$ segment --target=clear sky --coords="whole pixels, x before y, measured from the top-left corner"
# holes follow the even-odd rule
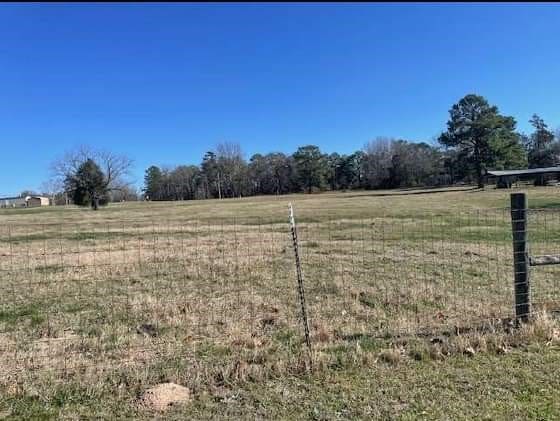
[[[1,148],[0,195],[15,194],[26,188],[37,189],[48,176],[48,164],[65,150],[82,143],[128,154],[135,161],[134,176],[139,186],[148,165],[199,164],[203,153],[222,141],[239,142],[246,154],[275,151],[292,152],[300,145],[317,144],[326,152],[352,153],[377,136],[392,136],[418,141],[431,139],[444,129],[450,106],[467,93],[479,93],[517,120],[521,131],[529,131],[528,120],[535,111],[554,128],[560,127],[560,4],[252,4],[0,4],[0,140]]]

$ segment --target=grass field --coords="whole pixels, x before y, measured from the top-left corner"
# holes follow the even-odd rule
[[[152,418],[154,413],[138,404],[145,388],[168,381],[188,386],[194,401],[166,412],[168,418],[355,418],[448,419],[477,417],[491,419],[547,419],[560,417],[560,402],[557,398],[560,326],[550,313],[519,329],[511,329],[513,306],[511,231],[508,190],[475,190],[466,188],[335,193],[184,202],[114,204],[97,212],[72,207],[0,210],[0,418]],[[557,253],[560,228],[560,188],[528,188],[530,207],[541,209],[530,214],[531,254]],[[313,348],[313,371],[309,371],[308,355],[303,341],[287,206],[290,201],[296,212]],[[532,272],[533,303],[536,310],[555,310],[559,296],[555,292],[556,269],[552,265]]]

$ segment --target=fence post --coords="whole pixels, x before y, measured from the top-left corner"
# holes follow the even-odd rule
[[[527,243],[527,197],[525,193],[511,193],[511,214],[513,241],[514,275],[515,307],[515,313],[516,319],[525,322],[529,319],[531,310],[530,305],[529,263]]]
[[[309,367],[312,371],[313,365],[312,350],[306,306],[304,290],[304,285],[303,276],[299,254],[298,245],[297,229],[296,227],[293,208],[291,202],[289,205],[289,220],[291,229],[295,261],[298,286],[298,291],[300,302],[301,314],[305,337],[305,341],[307,346],[309,357]]]

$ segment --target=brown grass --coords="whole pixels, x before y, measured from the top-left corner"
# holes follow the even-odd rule
[[[484,192],[453,192],[408,196],[378,196],[369,193],[335,194],[181,203],[139,203],[111,206],[98,212],[75,209],[52,209],[39,213],[1,213],[7,223],[0,233],[1,304],[0,331],[0,387],[14,394],[14,381],[34,385],[34,378],[53,374],[62,381],[73,374],[101,379],[106,372],[123,371],[143,384],[151,384],[153,372],[165,372],[170,379],[191,388],[195,394],[206,390],[308,372],[307,352],[304,348],[286,206],[292,200],[296,211],[316,370],[349,365],[398,364],[409,359],[445,359],[452,355],[500,354],[528,342],[557,343],[559,334],[556,320],[543,317],[513,333],[499,329],[501,319],[512,316],[512,273],[508,212],[491,208],[508,206],[506,192],[488,191]],[[549,269],[534,273],[535,306],[554,310],[554,300],[545,300],[553,292]],[[421,342],[403,345],[383,342],[383,350],[364,341],[390,341],[398,335],[425,335]],[[472,333],[445,336],[445,340],[431,342],[434,337],[472,327]],[[139,325],[153,325],[156,335],[139,334]],[[560,229],[558,220],[547,223],[547,231]],[[481,323],[492,329],[476,330]]]

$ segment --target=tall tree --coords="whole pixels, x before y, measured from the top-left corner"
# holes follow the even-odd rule
[[[216,152],[217,165],[221,183],[221,194],[226,197],[239,197],[245,194],[249,188],[248,177],[247,164],[244,159],[242,149],[238,143],[225,142],[217,145]]]
[[[200,182],[200,170],[197,166],[191,165],[181,165],[170,171],[169,176],[172,195],[174,200],[191,200],[196,198],[197,193]]]
[[[382,137],[377,137],[377,138],[367,143],[364,148],[364,157],[363,161],[364,173],[364,183],[366,187],[371,189],[386,188],[390,177],[390,170],[392,163],[392,147],[395,140],[393,139]]]
[[[326,175],[327,181],[331,190],[335,190],[339,189],[340,185],[341,177],[341,170],[344,162],[347,157],[344,155],[342,156],[335,152],[325,157],[328,170]]]
[[[522,154],[518,136],[514,133],[516,123],[513,117],[501,115],[496,106],[491,106],[484,97],[470,93],[464,97],[449,110],[450,118],[447,123],[447,130],[439,138],[439,142],[445,146],[457,149],[463,159],[467,160],[473,166],[479,188],[484,187],[484,177],[486,168],[493,165],[497,162],[502,162],[505,167],[517,164],[508,160],[512,154],[515,158],[519,153],[512,153],[513,148]]]
[[[206,198],[217,197],[221,199],[222,197],[222,181],[223,177],[218,164],[215,152],[209,151],[205,153],[202,161],[201,168],[203,175],[203,181]]]
[[[352,154],[343,162],[342,175],[342,184],[343,188],[359,188],[363,187],[365,155],[363,151],[357,151]]]
[[[294,166],[295,166],[293,158],[282,153],[277,152],[275,153],[266,154],[266,161],[270,167],[271,170],[274,187],[273,193],[277,195],[289,193],[295,191],[295,171]]]
[[[426,143],[420,143],[408,142],[404,140],[394,141],[392,147],[392,155],[390,171],[390,179],[388,183],[392,188],[417,186],[422,185],[431,185],[435,184],[438,177],[443,170],[441,156],[437,150]]]
[[[326,178],[328,170],[327,160],[318,147],[313,145],[306,145],[308,146],[299,147],[293,156],[296,168],[298,181],[302,188],[310,194],[314,188],[319,189],[324,189],[326,182]]]
[[[249,175],[251,187],[251,193],[256,195],[261,194],[271,194],[274,190],[274,182],[272,178],[272,170],[266,157],[261,154],[254,154],[249,161]]]
[[[555,137],[553,133],[548,127],[544,120],[537,115],[535,113],[529,121],[534,129],[533,133],[528,137],[526,148],[527,146],[529,168],[549,167],[550,166],[558,165],[560,160],[558,154],[558,148],[555,141]]]
[[[162,189],[163,185],[163,176],[162,172],[160,168],[156,166],[151,166],[145,171],[144,182],[144,186],[143,191],[147,199],[152,200],[163,200],[163,193]]]

